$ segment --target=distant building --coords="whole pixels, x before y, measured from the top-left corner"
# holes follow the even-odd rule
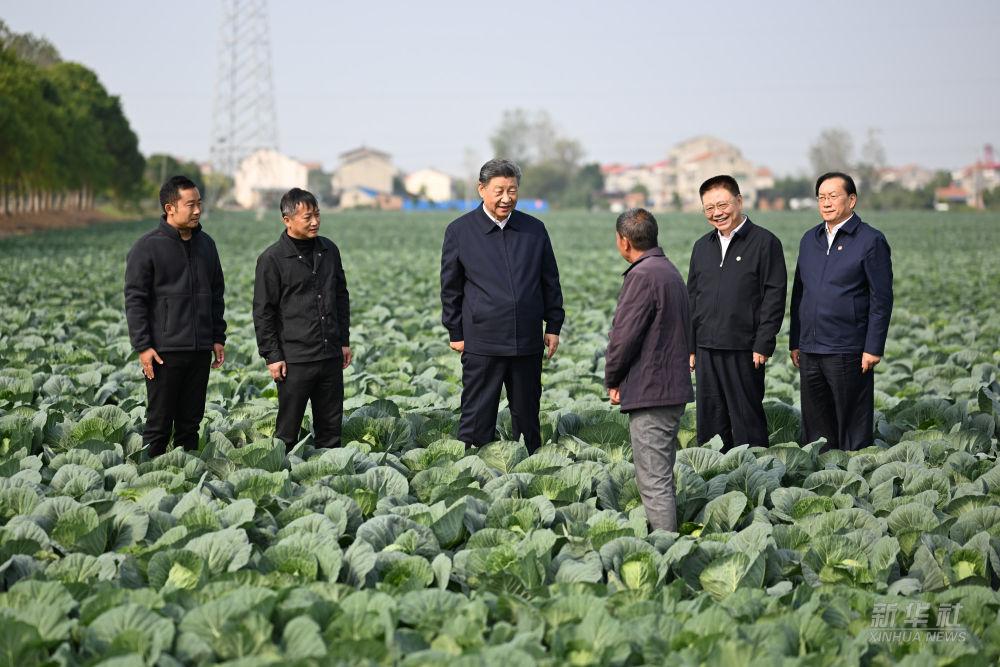
[[[605,192],[610,200],[621,201],[623,206],[627,195],[645,193],[643,206],[648,206],[656,210],[662,210],[671,206],[672,202],[671,198],[673,190],[673,172],[669,161],[665,160],[649,165],[634,165],[628,166],[617,164],[605,165],[601,168],[605,183]]]
[[[702,205],[698,191],[702,182],[715,175],[728,174],[738,181],[745,205],[750,208],[755,207],[758,190],[773,187],[773,177],[768,169],[759,173],[759,168],[745,158],[736,146],[717,138],[709,136],[699,136],[677,144],[669,153],[668,157],[674,165],[676,173],[676,188],[683,210],[699,210]]]
[[[934,173],[930,170],[915,164],[910,164],[898,167],[889,167],[882,169],[879,173],[879,188],[891,184],[895,184],[906,190],[913,191],[926,187],[934,179]]]
[[[995,159],[993,145],[987,144],[984,148],[982,158],[972,164],[953,172],[952,177],[955,185],[965,190],[968,194],[966,205],[975,208],[983,208],[983,192],[989,190],[1000,187],[1000,163]]]
[[[277,207],[281,194],[294,187],[308,188],[308,169],[305,164],[270,149],[261,149],[251,154],[241,162],[234,178],[234,197],[238,205],[244,208],[262,208]]]
[[[935,189],[935,209],[939,211],[946,211],[955,206],[966,206],[971,198],[969,191],[958,185],[953,184],[948,186]]]
[[[404,185],[407,193],[415,197],[435,202],[442,202],[452,200],[452,177],[438,170],[431,168],[426,168],[418,170],[407,175],[404,180]]]
[[[698,191],[701,184],[710,177],[721,174],[731,174],[738,182],[747,207],[755,207],[758,191],[774,188],[774,176],[768,168],[755,165],[745,158],[737,147],[716,137],[700,136],[681,142],[670,150],[666,159],[649,165],[631,165],[611,164],[602,166],[605,183],[605,195],[612,207],[627,206],[626,195],[645,190],[647,204],[656,210],[674,209],[679,206],[685,210],[694,211],[702,209]]]
[[[340,207],[345,209],[368,208],[382,210],[401,210],[403,206],[402,198],[391,193],[381,192],[370,188],[352,187],[340,192]]]
[[[345,193],[353,188],[362,188],[372,190],[379,193],[391,194],[393,189],[393,179],[397,172],[392,163],[390,154],[374,149],[363,146],[344,153],[339,156],[341,161],[331,180],[332,189],[335,194]]]

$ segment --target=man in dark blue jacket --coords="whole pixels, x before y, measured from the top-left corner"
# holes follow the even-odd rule
[[[874,369],[884,353],[893,302],[893,279],[889,244],[883,234],[862,221],[854,212],[857,201],[856,185],[848,174],[831,172],[818,177],[816,192],[822,223],[805,234],[801,241],[791,300],[790,345],[792,363],[800,369],[801,399],[804,441],[809,443],[824,436],[830,448],[856,450],[873,444]]]
[[[126,316],[131,341],[146,380],[147,406],[143,440],[150,458],[163,454],[172,434],[175,445],[191,450],[197,449],[199,427],[204,414],[209,367],[217,368],[223,364],[226,326],[224,318],[224,277],[215,243],[201,228],[202,199],[196,184],[184,176],[175,176],[162,185],[159,197],[163,213],[159,225],[136,241],[127,255],[124,290]]]
[[[529,452],[541,446],[539,411],[543,347],[551,358],[557,349],[564,313],[557,264],[547,232],[540,220],[515,210],[521,173],[513,162],[494,158],[481,167],[478,188],[483,204],[452,222],[445,232],[441,264],[442,321],[449,334],[451,348],[462,354],[463,382],[461,417],[457,437],[470,448],[494,441],[501,385],[506,388],[515,439],[522,437]]]

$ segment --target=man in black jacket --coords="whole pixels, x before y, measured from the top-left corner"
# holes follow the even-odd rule
[[[689,327],[688,299],[682,277],[657,243],[658,229],[654,215],[643,209],[632,209],[620,215],[616,223],[616,239],[619,252],[630,265],[625,272],[606,352],[605,383],[611,402],[629,415],[629,428],[637,483],[651,528],[677,532],[673,470],[678,442],[677,434],[685,406],[693,397],[687,360]]]
[[[349,297],[339,249],[330,239],[319,236],[320,212],[316,197],[305,190],[294,188],[281,197],[280,208],[286,231],[258,257],[254,284],[253,317],[259,351],[277,385],[279,408],[274,435],[290,449],[297,443],[307,402],[311,402],[316,447],[335,447],[340,445],[343,409],[343,371],[352,361],[349,338],[350,316]]]
[[[445,232],[441,264],[442,321],[449,334],[451,348],[462,354],[463,382],[461,417],[457,437],[470,448],[494,441],[501,385],[506,387],[515,439],[523,436],[526,447],[532,452],[541,446],[539,414],[543,346],[550,359],[557,349],[564,313],[557,264],[547,232],[540,220],[515,210],[521,171],[513,162],[493,158],[480,169],[478,191],[484,204],[452,222]]]
[[[172,432],[175,444],[190,450],[197,450],[199,426],[204,414],[209,368],[218,368],[223,364],[226,326],[224,318],[224,277],[215,243],[200,227],[202,200],[196,185],[185,176],[175,176],[164,183],[160,190],[161,220],[157,228],[142,236],[132,247],[127,256],[124,288],[126,315],[132,345],[138,354],[147,389],[147,409],[143,440],[150,458],[164,453]]]
[[[752,223],[742,212],[742,198],[737,182],[730,175],[720,175],[706,180],[699,189],[705,216],[713,230],[696,242],[692,251],[688,276],[692,330],[690,338],[690,369],[697,372],[697,441],[702,444],[719,434],[726,450],[735,445],[767,446],[769,433],[763,406],[765,364],[774,351],[785,308],[787,277],[781,243],[772,233]]]

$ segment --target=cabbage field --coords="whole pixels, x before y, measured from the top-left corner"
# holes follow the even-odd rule
[[[1000,423],[1000,219],[979,214],[861,214],[888,236],[894,255],[896,302],[886,355],[876,374],[876,444],[858,453],[820,452],[820,443],[798,445],[798,381],[787,355],[787,321],[766,377],[771,446],[720,453],[718,445],[693,447],[693,404],[687,411],[676,465],[681,533],[648,532],[634,478],[626,419],[608,405],[601,388],[604,345],[624,265],[615,248],[612,214],[552,213],[546,218],[561,271],[568,316],[558,354],[545,364],[542,416],[545,446],[533,455],[509,440],[509,413],[500,414],[498,441],[469,456],[453,437],[458,417],[460,365],[439,322],[438,266],[446,214],[325,214],[323,232],[340,243],[352,297],[354,364],[346,375],[345,447],[323,452],[304,438],[288,457],[272,439],[277,395],[255,346],[250,310],[255,257],[282,229],[277,216],[213,214],[204,222],[218,243],[226,273],[229,337],[225,367],[212,373],[200,452],[173,451],[151,462],[140,449],[145,387],[127,336],[121,300],[125,252],[153,220],[0,239],[0,666],[64,665],[325,664],[426,665],[995,665],[1000,659]],[[664,215],[660,242],[684,273],[693,240],[708,228],[699,216]],[[786,213],[754,216],[782,238],[791,274],[799,239],[814,215]]]

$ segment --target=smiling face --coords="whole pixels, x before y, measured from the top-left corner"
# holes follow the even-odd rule
[[[493,177],[487,184],[479,183],[478,192],[483,201],[487,211],[498,221],[504,221],[514,209],[518,198],[518,180],[513,177]]]
[[[188,232],[196,228],[199,224],[202,211],[202,199],[198,188],[191,188],[178,190],[179,198],[175,203],[168,203],[163,206],[167,217],[167,223],[179,231]]]
[[[853,194],[847,195],[846,184],[842,178],[832,177],[823,181],[818,188],[817,201],[820,214],[824,221],[831,226],[841,223],[852,215],[857,202],[857,196]]]
[[[288,235],[292,238],[303,240],[315,238],[318,234],[320,226],[320,213],[318,208],[311,207],[304,203],[299,203],[296,208],[293,216],[283,216],[283,221],[286,227]]]
[[[709,223],[726,237],[742,222],[742,195],[734,195],[725,188],[719,187],[706,191],[702,197],[703,211]]]

